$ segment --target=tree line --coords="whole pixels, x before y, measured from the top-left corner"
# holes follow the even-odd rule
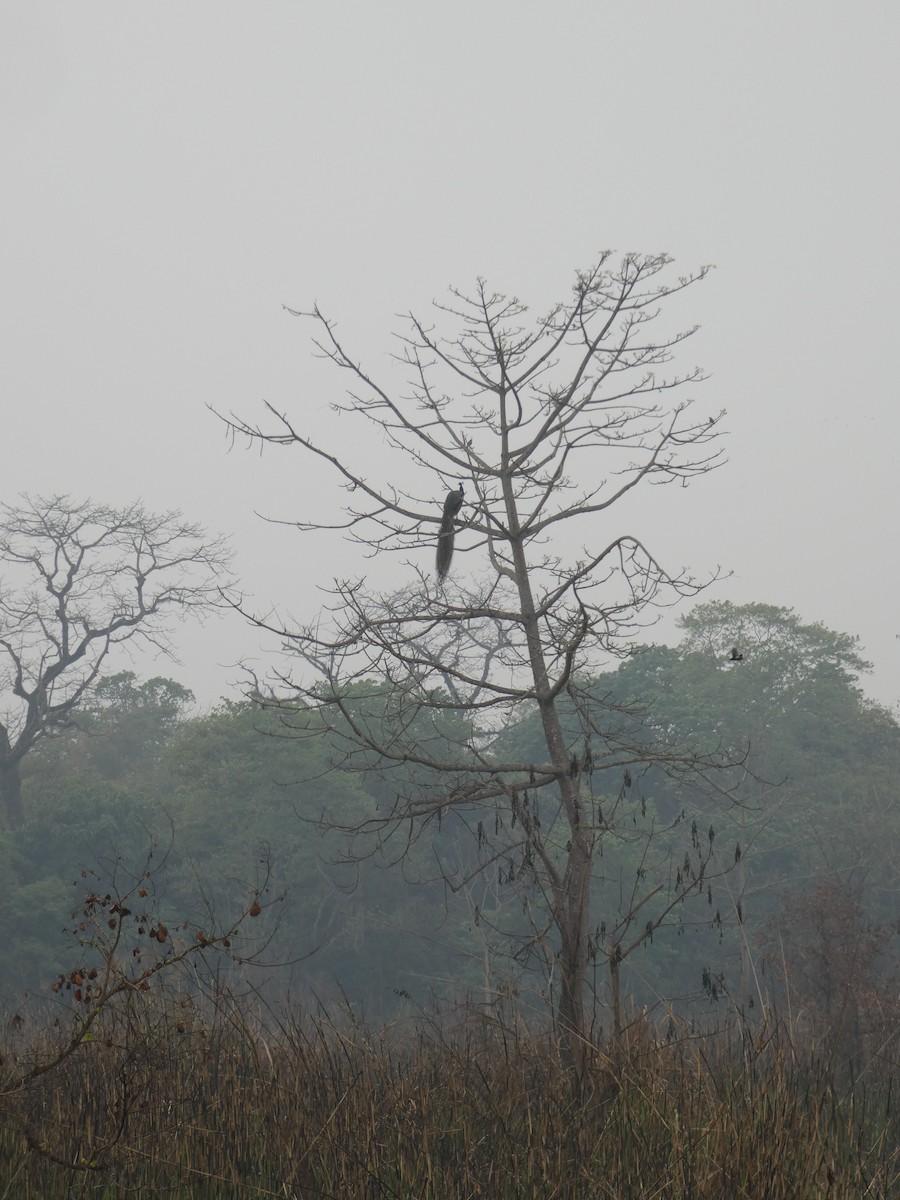
[[[540,892],[526,866],[529,825],[539,825],[549,853],[565,856],[558,813],[523,796],[516,812],[461,805],[399,847],[364,830],[409,780],[374,763],[370,772],[334,769],[339,742],[327,735],[298,737],[281,711],[238,700],[194,716],[188,689],[164,677],[142,681],[127,671],[101,680],[75,722],[45,740],[28,759],[23,782],[25,819],[1,834],[5,885],[0,910],[6,936],[5,1002],[19,1006],[25,992],[45,994],[73,951],[67,919],[89,880],[137,879],[150,866],[156,904],[169,922],[208,923],[265,881],[266,966],[242,967],[243,978],[280,996],[291,992],[332,1004],[343,998],[374,1018],[386,1019],[409,1005],[462,999],[498,1012],[515,1003],[534,1016],[552,1013],[552,942],[539,926]],[[857,678],[865,666],[855,641],[772,606],[706,603],[686,615],[678,646],[643,645],[615,669],[581,681],[582,693],[603,697],[636,747],[643,737],[654,752],[625,766],[597,764],[592,770],[592,793],[607,841],[597,864],[589,929],[591,1019],[595,1035],[609,1036],[646,1007],[662,1027],[668,1013],[738,1013],[749,1022],[790,997],[808,1011],[860,1028],[896,968],[896,814],[888,800],[900,762],[900,731],[891,713],[866,699]],[[656,753],[661,742],[725,747],[736,760],[730,808],[693,776],[665,770]],[[527,758],[540,736],[538,713],[524,710],[497,752]],[[561,709],[567,745],[579,744],[575,705]],[[686,893],[685,880],[698,856],[714,866]],[[733,666],[721,649],[738,640],[745,660]],[[404,871],[389,869],[401,855]]]

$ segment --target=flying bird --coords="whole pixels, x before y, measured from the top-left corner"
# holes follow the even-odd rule
[[[438,578],[441,582],[446,576],[450,567],[454,549],[455,519],[462,506],[464,498],[464,488],[461,482],[457,489],[450,490],[445,498],[441,523],[438,538],[436,556],[436,570]]]
[[[741,662],[745,659],[743,653],[739,651],[737,647],[732,647],[730,654],[729,662]]]

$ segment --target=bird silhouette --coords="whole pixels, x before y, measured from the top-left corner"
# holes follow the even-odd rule
[[[732,647],[730,654],[729,661],[734,662],[741,662],[745,659],[743,653],[736,647]]]
[[[464,488],[461,482],[457,489],[450,490],[444,501],[442,518],[438,538],[436,554],[436,572],[439,580],[444,580],[450,568],[454,549],[455,519],[461,508],[464,500]]]

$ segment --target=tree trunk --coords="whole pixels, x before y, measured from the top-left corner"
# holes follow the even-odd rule
[[[503,490],[523,628],[544,737],[550,759],[556,769],[560,794],[570,832],[566,866],[561,883],[554,896],[553,919],[559,936],[560,1000],[557,1013],[557,1025],[564,1061],[581,1078],[587,1051],[589,1024],[584,1010],[588,968],[588,941],[593,843],[582,801],[580,771],[573,776],[570,770],[570,760],[556,704],[556,694],[550,683],[510,475],[503,477]]]
[[[7,824],[11,827],[20,826],[24,821],[24,811],[22,798],[20,760],[0,760],[0,808],[5,816]]]
[[[577,825],[573,828],[566,874],[565,892],[558,920],[561,950],[560,957],[560,1001],[558,1015],[559,1031],[562,1037],[567,1064],[581,1077],[586,1057],[589,1023],[585,1008],[585,996],[588,966],[588,937],[592,851],[590,833]]]
[[[613,952],[609,960],[611,1000],[613,1015],[613,1023],[612,1040],[614,1049],[617,1053],[621,1045],[623,1028],[620,977],[620,968],[621,958],[619,942],[616,941]]]

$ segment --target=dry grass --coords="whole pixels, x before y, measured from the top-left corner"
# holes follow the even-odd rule
[[[826,1062],[800,1061],[784,1041],[773,1037],[750,1053],[721,1034],[660,1046],[647,1038],[611,1059],[599,1054],[588,1077],[576,1087],[542,1037],[468,1023],[446,1034],[431,1025],[402,1036],[396,1030],[373,1034],[349,1022],[340,1030],[324,1021],[283,1020],[263,1032],[234,1006],[221,1003],[204,1018],[184,1002],[130,998],[104,1017],[95,1037],[54,1070],[0,1100],[0,1200],[52,1200],[56,1197],[157,1200],[332,1197],[336,1200],[628,1200],[814,1199],[900,1196],[900,1124],[891,1102],[889,1071],[872,1067],[856,1084],[841,1083]],[[4,1056],[4,1069],[49,1056],[54,1029],[40,1030]]]

